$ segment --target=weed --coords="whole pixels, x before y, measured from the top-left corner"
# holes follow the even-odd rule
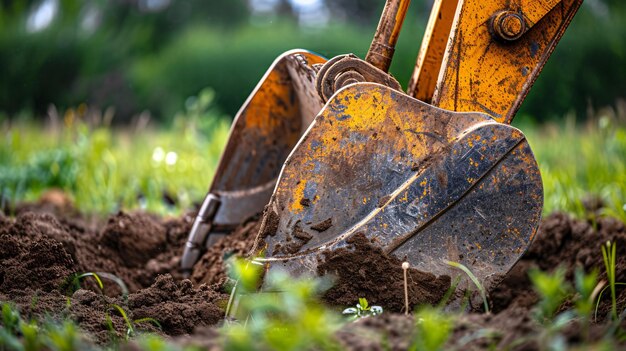
[[[15,307],[8,303],[2,303],[2,325],[4,329],[11,333],[15,333],[19,329],[19,325],[21,320],[19,313]]]
[[[280,271],[270,271],[264,278],[263,292],[257,292],[263,268],[244,260],[235,260],[230,266],[231,278],[237,279],[237,295],[234,299],[231,315],[237,317],[238,321],[226,324],[221,330],[224,340],[224,350],[257,350],[261,349],[284,350],[318,349],[323,350],[338,349],[333,333],[342,325],[339,316],[323,307],[317,297],[328,285],[324,279],[295,279]]]
[[[417,331],[416,338],[409,349],[413,351],[435,351],[442,350],[444,346],[450,337],[454,326],[454,320],[452,316],[445,314],[442,310],[430,307],[424,307],[416,312],[416,325]]]
[[[161,330],[162,328],[161,324],[156,319],[149,317],[144,317],[146,318],[142,318],[133,320],[133,324],[135,325],[145,323],[151,323],[159,329]]]
[[[589,327],[591,315],[593,310],[595,295],[597,291],[596,287],[598,286],[597,280],[598,274],[596,270],[594,270],[587,275],[582,268],[577,268],[575,272],[575,279],[574,279],[577,296],[574,302],[575,310],[576,315],[581,318],[585,341],[587,340],[589,335]]]
[[[88,277],[93,277],[97,284],[100,290],[104,290],[104,286],[101,279],[98,274],[97,274],[93,272],[88,272],[86,273],[78,273],[72,276],[70,276],[70,283],[68,287],[70,289],[69,294],[70,294],[76,291],[81,288],[80,281],[82,279]]]
[[[125,310],[120,306],[116,304],[110,304],[109,306],[109,310],[113,309],[118,311],[118,312],[122,317],[127,327],[126,337],[127,339],[135,334],[135,329],[132,321],[129,319],[127,314]],[[108,312],[107,310],[107,314],[108,316]],[[109,319],[110,321],[110,316]]]
[[[27,351],[45,350],[60,351],[66,351],[83,350],[90,349],[84,338],[72,321],[66,320],[59,323],[51,321],[47,321],[40,323],[34,320],[29,322],[23,320],[18,311],[15,307],[7,303],[2,303],[2,312],[3,318],[0,327],[0,349],[4,350]]]
[[[462,270],[470,279],[479,291],[483,301],[485,313],[489,313],[490,311],[485,289],[474,274],[465,266],[458,262],[446,261],[447,264],[458,269]]]
[[[366,298],[359,298],[359,303],[355,305],[357,307],[352,307],[344,309],[342,313],[349,316],[351,320],[373,316],[379,315],[383,313],[383,308],[380,306],[370,306]]]
[[[540,300],[537,306],[536,312],[536,316],[539,322],[543,324],[554,321],[553,319],[554,315],[565,300],[569,293],[570,288],[565,279],[565,271],[561,266],[555,270],[553,274],[543,272],[537,269],[533,269],[529,273],[531,281],[535,290],[540,296]]]
[[[133,340],[137,346],[131,349],[151,351],[179,351],[177,350],[186,351],[199,351],[203,350],[202,348],[190,346],[182,348],[178,345],[167,342],[167,340],[161,337],[154,335],[147,334],[139,336],[137,339]]]
[[[613,320],[617,320],[618,316],[617,314],[616,291],[615,287],[616,285],[615,279],[616,273],[616,244],[609,241],[601,247],[607,277],[611,293],[612,310],[611,315]]]
[[[594,316],[594,320],[597,320],[597,315],[600,303],[604,294],[607,289],[611,289],[609,285],[605,285],[607,286],[603,286],[597,295]],[[615,284],[616,288],[618,286],[626,286],[626,283],[616,282]],[[613,317],[612,312],[611,310],[611,315],[610,313],[611,318]]]

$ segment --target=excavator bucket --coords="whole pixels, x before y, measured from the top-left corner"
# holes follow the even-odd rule
[[[205,247],[248,218],[259,213],[268,202],[273,191],[281,166],[301,136],[323,105],[316,91],[314,66],[326,62],[324,58],[305,50],[292,50],[277,58],[240,110],[234,120],[225,150],[223,152],[207,196],[197,216],[182,257],[181,268],[184,273],[189,273]]]
[[[286,162],[273,197],[266,210],[257,245],[263,255],[255,260],[269,265],[269,269],[283,269],[297,275],[317,275],[320,262],[333,251],[349,247],[352,238],[358,234],[364,235],[372,245],[380,247],[386,253],[407,261],[415,268],[436,274],[449,274],[448,260],[468,266],[489,289],[491,276],[496,277],[506,273],[525,251],[533,237],[540,219],[543,200],[542,185],[538,167],[524,135],[513,127],[495,122],[488,115],[480,113],[460,113],[439,109],[384,86],[370,83],[352,84],[336,93],[313,123]]]
[[[539,225],[543,203],[543,189],[538,165],[523,133],[509,124],[583,0],[495,0],[489,3],[479,0],[436,0],[420,55],[406,94],[387,72],[409,0],[387,0],[372,44],[364,61],[351,54],[335,57],[322,65],[310,67],[311,63],[320,63],[324,60],[311,54],[298,54],[298,64],[291,63],[290,55],[284,56],[284,90],[270,89],[257,111],[271,111],[275,103],[279,118],[269,112],[252,113],[251,105],[270,80],[271,73],[240,112],[213,186],[221,191],[222,205],[228,204],[228,192],[237,190],[240,184],[250,184],[249,190],[267,185],[262,195],[268,197],[270,184],[276,184],[263,216],[261,227],[251,252],[255,261],[270,270],[284,270],[294,275],[309,276],[331,274],[321,268],[326,258],[353,248],[355,240],[365,238],[368,244],[418,269],[438,275],[451,275],[450,261],[466,266],[489,291],[528,249]],[[216,226],[219,217],[208,199],[197,222],[203,223],[203,213],[210,213]],[[237,135],[255,135],[250,141]],[[293,96],[288,102],[275,97]],[[284,158],[281,171],[276,170]],[[265,150],[269,145],[275,154]],[[254,122],[239,122],[247,118]]]

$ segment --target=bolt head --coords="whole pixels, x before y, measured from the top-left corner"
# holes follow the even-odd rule
[[[500,39],[507,41],[511,41],[519,39],[523,35],[526,30],[526,24],[521,14],[511,11],[501,11],[494,16],[492,23],[492,29],[494,34]]]

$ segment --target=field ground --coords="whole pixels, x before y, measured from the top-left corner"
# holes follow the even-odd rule
[[[0,215],[0,299],[3,303],[0,324],[0,350],[73,349],[177,349],[196,345],[233,350],[262,349],[413,349],[610,350],[625,346],[626,291],[621,284],[626,280],[626,109],[622,102],[614,108],[600,111],[586,123],[577,125],[571,117],[561,125],[533,125],[519,121],[540,163],[545,189],[545,215],[539,232],[530,250],[489,296],[486,308],[477,290],[469,293],[466,307],[443,309],[411,296],[412,315],[403,315],[403,291],[382,291],[389,299],[381,303],[374,262],[365,262],[355,273],[354,304],[362,298],[385,309],[381,316],[362,318],[351,324],[340,312],[346,307],[332,302],[336,287],[329,288],[326,281],[294,281],[281,276],[268,277],[271,286],[285,292],[277,296],[253,295],[258,277],[250,266],[227,258],[245,253],[260,225],[254,218],[209,250],[191,275],[191,281],[182,280],[177,270],[178,257],[191,224],[193,205],[202,200],[228,132],[226,122],[203,123],[199,113],[180,116],[169,130],[148,127],[140,121],[127,130],[108,128],[103,117],[78,108],[52,120],[45,129],[27,124],[4,125],[0,153],[0,183],[4,215]],[[232,283],[227,274],[239,279],[238,315],[251,316],[238,322],[223,318]],[[357,309],[366,316],[373,311],[363,300]],[[448,286],[440,295],[452,292],[456,277],[447,277]]]

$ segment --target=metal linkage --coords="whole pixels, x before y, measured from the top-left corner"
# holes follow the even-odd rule
[[[194,265],[197,261],[204,250],[212,227],[212,221],[216,214],[221,202],[218,196],[214,194],[208,194],[205,199],[196,217],[188,238],[181,261],[181,270],[184,275],[189,275]]]

